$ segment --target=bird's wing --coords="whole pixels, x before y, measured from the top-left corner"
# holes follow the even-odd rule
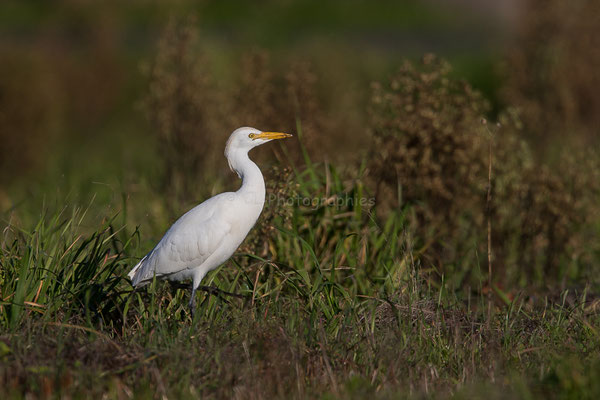
[[[231,224],[227,222],[226,218],[222,218],[222,211],[216,202],[206,202],[184,214],[169,230],[153,250],[131,271],[130,275],[134,286],[150,281],[155,277],[163,277],[198,267],[220,246],[231,230]]]

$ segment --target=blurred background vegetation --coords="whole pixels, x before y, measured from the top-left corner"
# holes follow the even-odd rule
[[[138,105],[146,99],[154,78],[161,68],[168,68],[166,49],[175,40],[190,40],[186,62],[198,83],[206,85],[193,101],[201,102],[205,123],[196,130],[202,137],[205,127],[213,135],[225,135],[239,124],[263,123],[273,128],[295,130],[294,109],[282,116],[277,104],[265,104],[266,100],[289,104],[291,94],[275,86],[270,94],[261,81],[295,81],[297,86],[309,85],[319,103],[312,105],[300,102],[300,107],[310,107],[305,112],[321,112],[328,130],[319,132],[319,140],[328,143],[330,147],[315,146],[318,158],[353,155],[367,142],[365,118],[370,82],[387,77],[402,60],[435,51],[453,62],[456,75],[465,77],[497,103],[498,73],[494,67],[511,30],[495,17],[464,8],[464,12],[457,13],[436,2],[405,2],[383,1],[374,7],[370,2],[353,0],[346,2],[288,1],[264,1],[254,4],[232,1],[129,2],[125,5],[110,2],[60,1],[55,3],[10,1],[1,2],[0,37],[2,105],[2,191],[24,174],[55,182],[57,175],[91,169],[99,180],[125,174],[144,175],[142,165],[156,153],[156,139]],[[189,39],[166,38],[170,20],[180,28],[186,24],[196,30]],[[209,109],[210,104],[219,104],[218,96],[225,96],[233,110]],[[243,89],[248,90],[260,99],[250,101]],[[341,149],[337,140],[342,134],[347,137]],[[133,151],[136,143],[144,143],[143,151]],[[244,104],[245,112],[238,111],[236,101]],[[252,121],[248,114],[257,115]]]
[[[507,122],[494,135],[496,170],[493,212],[500,265],[530,271],[511,280],[528,283],[531,275],[564,278],[567,269],[598,252],[593,243],[598,227],[593,224],[598,202],[597,155],[583,149],[598,149],[598,66],[600,59],[596,24],[600,11],[593,1],[578,1],[575,7],[557,2],[495,2],[381,1],[375,5],[367,1],[263,1],[253,4],[236,1],[201,1],[102,3],[64,0],[57,3],[6,1],[0,5],[0,205],[6,220],[28,218],[44,201],[85,200],[93,195],[113,213],[123,208],[129,224],[147,224],[156,236],[175,216],[201,199],[235,185],[221,154],[226,136],[239,125],[293,132],[301,125],[302,141],[314,162],[331,162],[355,176],[364,158],[368,156],[367,177],[371,194],[377,196],[380,217],[388,210],[411,206],[416,214],[415,226],[436,269],[459,262],[467,272],[477,260],[465,261],[473,246],[471,239],[484,232],[488,134],[480,123],[482,118]],[[305,160],[297,141],[255,155],[263,163],[302,164]],[[444,59],[420,63],[421,56],[433,52]]]

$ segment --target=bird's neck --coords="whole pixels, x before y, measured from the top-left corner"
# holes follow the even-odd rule
[[[242,180],[242,185],[237,193],[245,197],[249,201],[256,202],[257,205],[260,205],[261,209],[264,204],[265,196],[265,185],[262,173],[257,165],[249,158],[247,153],[240,152],[236,158],[235,156],[235,162],[230,163],[231,168],[235,171]]]

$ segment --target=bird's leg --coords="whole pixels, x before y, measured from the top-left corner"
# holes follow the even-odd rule
[[[217,288],[213,286],[198,286],[198,289],[203,290],[207,293],[212,294],[218,297],[222,297],[224,295],[229,296],[236,297],[239,299],[243,299],[245,295],[235,293],[227,292],[224,290]]]
[[[195,300],[196,288],[194,284],[192,282],[192,288],[191,297],[189,302],[189,306],[191,315],[192,321],[194,320],[195,304]]]
[[[218,297],[222,298],[222,295],[226,295],[243,299],[243,298],[247,297],[245,296],[240,294],[228,292],[212,286],[199,286],[198,289],[202,290],[210,294],[216,295]]]
[[[205,291],[207,294],[203,303],[208,299],[210,295],[214,295],[214,296],[228,304],[232,304],[220,293],[222,292],[218,289],[210,286],[199,286],[198,289]]]

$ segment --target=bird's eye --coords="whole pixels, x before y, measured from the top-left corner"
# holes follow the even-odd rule
[[[254,133],[250,133],[248,136],[249,138],[254,139],[256,135]]]

